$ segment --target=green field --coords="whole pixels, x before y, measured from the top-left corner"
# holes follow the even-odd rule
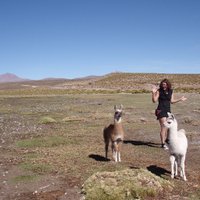
[[[116,185],[120,182],[114,174],[120,175],[125,173],[123,183],[126,187],[106,187],[108,194],[93,188],[93,194],[97,194],[94,199],[103,198],[108,200],[108,195],[112,189],[122,191],[116,194],[120,200],[125,195],[129,195],[143,199],[199,199],[200,192],[199,187],[200,180],[199,165],[199,150],[200,138],[199,134],[200,118],[200,74],[147,74],[113,73],[101,77],[67,80],[63,79],[53,80],[32,81],[13,83],[0,83],[0,148],[1,152],[0,159],[0,195],[3,200],[15,199],[20,200],[50,200],[58,199],[77,200],[83,198],[83,184],[87,182],[86,187],[90,189],[88,185],[93,185],[93,177],[99,177],[101,181],[95,179],[98,188],[98,183],[104,180],[106,185],[114,181]],[[172,111],[175,115],[180,127],[186,130],[189,143],[186,166],[187,183],[178,178],[171,180],[170,173],[169,152],[160,148],[159,125],[154,115],[156,105],[151,102],[151,87],[164,78],[168,78],[172,83],[176,98],[184,95],[189,99],[184,102],[172,105]],[[117,164],[112,161],[111,152],[109,150],[109,160],[105,160],[104,144],[102,134],[103,128],[113,122],[114,105],[120,105],[124,106],[123,125],[126,133],[122,151],[122,162]],[[167,181],[174,186],[170,191],[166,187],[161,192],[147,186],[154,179],[163,182]],[[131,186],[136,180],[134,174],[138,176],[138,172],[145,172],[142,181],[143,187]],[[103,175],[94,175],[101,172]],[[93,198],[87,194],[88,199]],[[149,171],[154,177],[149,176]]]
[[[65,197],[68,199],[80,199],[81,195],[80,193],[82,185],[93,173],[106,171],[108,172],[138,168],[147,169],[163,179],[168,180],[175,184],[175,188],[170,192],[162,193],[162,199],[181,199],[185,198],[192,199],[197,199],[199,192],[199,182],[200,178],[199,167],[199,150],[200,138],[199,133],[200,117],[200,94],[190,93],[186,93],[187,101],[173,105],[172,110],[177,118],[180,127],[186,130],[189,143],[188,155],[186,161],[186,174],[189,182],[184,182],[180,179],[170,180],[170,165],[168,152],[160,148],[159,127],[157,120],[155,119],[154,112],[156,105],[151,102],[151,93],[145,94],[78,94],[24,95],[1,95],[0,100],[1,140],[1,160],[1,178],[0,189],[3,199],[56,199]],[[126,134],[122,152],[122,162],[117,164],[112,161],[106,161],[104,157],[104,147],[102,131],[105,126],[113,122],[113,107],[122,103],[124,107],[123,124]],[[179,98],[182,94],[178,93],[174,95]],[[153,199],[157,199],[161,198],[160,194]],[[111,158],[111,150],[108,157]]]

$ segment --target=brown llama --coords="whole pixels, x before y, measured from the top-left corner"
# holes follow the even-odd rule
[[[124,138],[124,130],[122,124],[122,106],[121,104],[119,108],[116,107],[118,106],[114,106],[115,113],[114,114],[114,124],[110,124],[110,125],[104,128],[103,133],[105,145],[105,157],[108,158],[108,149],[110,141],[111,141],[111,143],[112,155],[115,162],[121,162],[121,158],[120,151],[121,153],[121,148]]]

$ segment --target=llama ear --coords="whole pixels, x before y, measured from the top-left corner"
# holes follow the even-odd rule
[[[123,105],[121,103],[120,105],[120,110],[124,109],[123,108]]]
[[[172,116],[171,115],[171,113],[169,112],[167,112],[168,117]]]

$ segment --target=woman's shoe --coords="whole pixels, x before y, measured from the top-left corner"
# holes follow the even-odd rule
[[[162,144],[161,147],[162,148],[165,150],[168,150],[169,149],[167,145],[166,144]]]

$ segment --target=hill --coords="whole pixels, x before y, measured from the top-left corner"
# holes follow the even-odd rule
[[[29,81],[10,83],[0,83],[0,90],[12,90],[21,89],[19,90],[34,89],[51,90],[51,92],[59,90],[65,93],[68,91],[78,91],[82,93],[87,92],[93,92],[102,93],[106,92],[107,93],[111,92],[117,93],[121,92],[128,93],[146,93],[151,91],[152,85],[158,85],[162,79],[167,78],[172,82],[172,86],[176,91],[185,92],[200,92],[200,74],[157,74],[153,73],[149,74],[141,73],[112,73],[107,75],[98,77],[99,76],[93,76],[84,78],[76,79],[49,79],[34,81]]]
[[[4,73],[6,74],[1,74],[0,77],[0,83],[11,82],[18,82],[25,81],[28,79],[24,79],[19,77],[14,74],[10,73]]]

